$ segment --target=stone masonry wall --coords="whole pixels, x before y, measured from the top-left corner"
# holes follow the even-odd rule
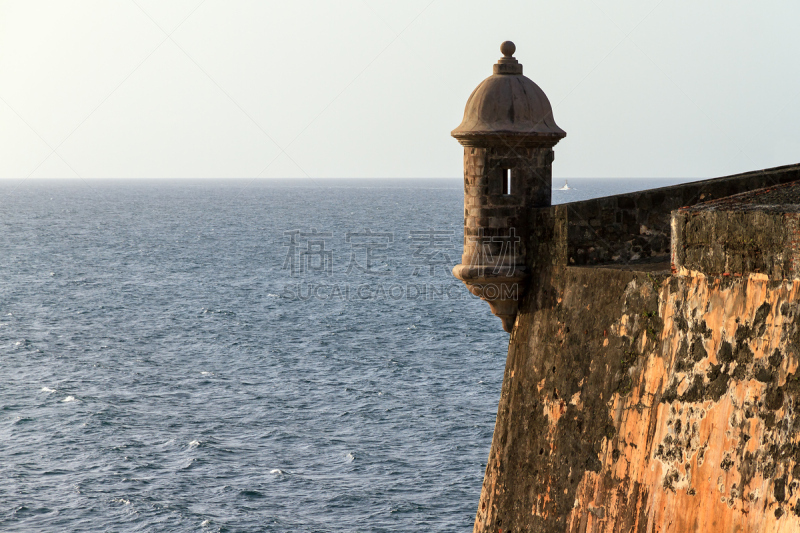
[[[764,187],[800,180],[800,164],[781,167],[633,193],[612,196],[567,204],[568,212],[568,259],[570,265],[586,265],[606,263],[623,263],[660,256],[667,257],[670,252],[670,212],[677,209]]]
[[[800,236],[800,206],[780,207],[753,206],[734,210],[680,210],[673,215],[673,243],[672,262],[675,269],[683,268],[719,276],[740,276],[749,272],[763,273],[772,279],[791,279],[800,274],[800,252],[798,240]]]
[[[475,524],[475,532],[659,532],[684,533],[700,531],[788,532],[800,529],[800,280],[772,280],[762,273],[736,277],[715,277],[685,270],[671,276],[600,268],[555,267],[541,272],[525,297],[511,338],[494,435]]]
[[[524,237],[523,218],[531,209],[550,206],[552,149],[548,147],[496,147],[488,148],[469,146],[464,148],[464,190],[465,196],[463,265],[513,265],[524,266],[526,252],[523,241],[517,242],[512,239]],[[502,194],[502,169],[511,169],[512,194]]]
[[[791,279],[800,277],[800,182],[792,182],[787,184],[756,190],[678,210],[672,214],[672,266],[674,271],[684,268],[718,276],[735,276],[750,272],[762,273],[773,279]]]

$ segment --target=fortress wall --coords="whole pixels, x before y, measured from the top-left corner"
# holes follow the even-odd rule
[[[475,524],[475,532],[535,531],[540,532],[665,532],[724,531],[787,532],[800,530],[800,305],[798,280],[772,280],[765,274],[748,273],[740,277],[717,277],[683,269],[671,276],[600,268],[557,267],[540,272],[532,281],[512,334],[495,430]]]
[[[644,191],[613,196],[566,204],[568,208],[568,259],[570,265],[585,265],[616,262],[621,263],[653,256],[670,254],[670,211],[760,188],[789,182],[800,179],[800,165],[791,165],[758,171]]]
[[[775,280],[800,278],[800,187],[797,182],[785,184],[744,193],[675,211],[672,216],[672,264],[673,272],[683,268],[717,276],[736,276],[751,272],[762,273]]]
[[[778,207],[754,206],[727,211],[705,210],[680,210],[673,215],[673,267],[677,269],[684,268],[718,276],[741,275],[748,272],[762,273],[773,279],[792,279],[800,274],[800,251],[798,244],[800,221],[800,206],[782,206]]]
[[[549,102],[539,87],[523,75],[512,42],[501,44],[502,57],[468,100],[462,123],[451,133],[465,148],[465,252],[452,273],[487,303],[511,336],[496,423],[475,523],[474,532],[685,533],[700,531],[771,533],[800,531],[800,194],[800,164],[698,182],[550,207],[552,149],[566,133],[555,124]]]

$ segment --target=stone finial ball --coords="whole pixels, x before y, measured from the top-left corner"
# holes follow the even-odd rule
[[[506,41],[501,44],[500,50],[502,54],[507,57],[512,57],[515,52],[516,48],[514,43],[511,41]]]

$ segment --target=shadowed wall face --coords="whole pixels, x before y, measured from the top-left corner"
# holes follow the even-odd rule
[[[741,276],[751,272],[763,273],[771,279],[795,279],[800,277],[800,182],[793,182],[740,194],[675,211],[672,215],[672,267],[675,272],[685,269],[716,276]]]
[[[661,188],[600,198],[568,204],[568,259],[570,265],[591,265],[607,263],[623,263],[661,256],[665,259],[670,252],[671,212],[686,206],[691,206],[758,189],[788,183],[800,179],[800,165],[787,166]]]

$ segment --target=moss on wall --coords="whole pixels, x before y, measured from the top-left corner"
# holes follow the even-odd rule
[[[672,275],[593,268],[557,268],[540,271],[525,298],[510,343],[495,431],[474,531],[600,532],[623,531],[748,531],[771,532],[800,530],[800,376],[798,372],[800,339],[799,281],[771,280],[759,273],[736,278],[711,277],[687,271]]]

